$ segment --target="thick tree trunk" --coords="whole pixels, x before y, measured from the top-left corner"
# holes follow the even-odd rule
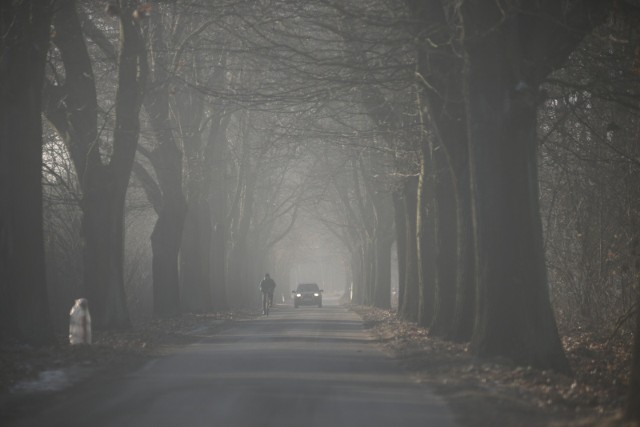
[[[421,158],[421,167],[417,193],[417,209],[416,224],[418,267],[419,284],[418,307],[418,325],[425,327],[430,327],[433,318],[435,282],[435,261],[434,204],[433,176],[429,166],[431,154],[427,144],[423,143]]]
[[[404,296],[406,281],[406,237],[407,231],[406,216],[403,195],[403,190],[406,185],[406,179],[401,183],[401,187],[396,189],[393,193],[394,219],[395,223],[395,233],[396,251],[398,263],[398,302],[397,313],[399,314],[404,311]]]
[[[464,216],[465,206],[469,207],[467,138],[462,70],[463,62],[457,53],[460,49],[458,40],[452,36],[447,5],[437,1],[419,1],[407,0],[408,5],[418,19],[419,24],[414,31],[420,43],[418,50],[418,72],[421,77],[422,87],[420,104],[427,107],[429,132],[433,137],[437,150],[433,150],[436,181],[436,263],[436,308],[431,332],[446,337],[470,335],[465,328],[469,326],[468,319],[473,319],[473,311],[469,305],[473,300],[473,279],[469,276],[473,258],[470,258],[468,224],[463,223],[469,216]]]
[[[211,276],[212,309],[216,310],[227,310],[228,306],[226,264],[226,246],[227,242],[226,233],[226,226],[223,220],[215,223],[212,228],[210,272]],[[217,216],[214,213],[214,218]]]
[[[219,310],[228,310],[226,259],[227,255],[228,221],[227,187],[226,170],[228,158],[228,142],[226,136],[226,131],[229,120],[223,109],[216,112],[215,116],[211,121],[211,125],[207,147],[205,151],[206,163],[210,165],[209,172],[209,195],[210,211],[212,216],[210,262],[210,284],[212,299],[212,308]],[[222,79],[222,73],[218,72],[214,77]],[[219,68],[224,69],[224,65]]]
[[[352,303],[358,305],[363,305],[365,301],[366,265],[365,260],[364,247],[361,245],[356,248],[356,252],[352,254],[351,268],[353,281],[352,282]]]
[[[185,191],[187,202],[187,212],[184,225],[180,256],[181,294],[181,306],[183,310],[200,312],[211,310],[210,266],[212,227],[211,213],[208,199],[209,173],[202,149],[203,142],[200,131],[191,130],[189,135],[185,135],[185,149],[187,169],[185,180]],[[194,128],[199,126],[203,116],[203,106],[200,100],[195,96],[186,98],[190,101],[184,103],[183,107],[185,125]]]
[[[179,256],[187,207],[182,190],[182,153],[177,149],[172,137],[160,142],[160,146],[154,151],[151,157],[162,194],[162,203],[158,210],[158,217],[151,236],[153,285],[153,304],[155,316],[163,317],[175,314],[180,311],[180,291]]]
[[[640,422],[640,313],[636,313],[636,327],[634,336],[633,357],[632,361],[630,382],[625,411],[625,418],[631,421]],[[640,307],[640,297],[637,306]]]
[[[208,202],[204,200],[190,200],[184,226],[180,257],[181,286],[180,301],[183,312],[203,312],[211,309],[211,296],[209,282],[209,266],[211,227],[211,220]]]
[[[99,179],[83,194],[84,228],[87,246],[85,253],[87,256],[85,274],[85,285],[91,295],[100,297],[90,302],[97,328],[115,329],[128,328],[130,324],[124,287],[124,211],[126,195],[139,136],[139,117],[147,73],[146,54],[138,25],[133,20],[123,17],[120,21],[120,47],[118,65],[118,84],[115,101],[115,126],[113,136],[113,153],[109,163],[100,174],[93,176]],[[132,2],[121,0],[120,5],[123,16],[130,16],[135,7]]]
[[[375,275],[374,296],[373,305],[378,308],[387,309],[391,308],[391,249],[393,241],[391,237],[383,233],[384,235],[380,236],[376,239],[375,252]]]
[[[98,329],[122,329],[130,326],[124,289],[124,194],[117,194],[107,186],[100,189],[87,188],[82,200],[84,249],[84,281],[93,321],[94,327]],[[105,177],[100,182],[110,182],[109,178]]]
[[[469,179],[468,152],[465,144],[464,151],[464,156],[457,156],[458,160],[454,180],[456,184],[456,212],[457,234],[457,261],[456,298],[451,337],[454,341],[466,342],[471,339],[475,317],[475,298],[476,294],[474,270],[475,255],[473,251],[473,235]]]
[[[227,273],[227,289],[226,291],[229,304],[233,307],[242,307],[247,305],[247,296],[245,293],[246,283],[244,283],[245,277],[244,277],[246,258],[243,254],[244,250],[238,247],[238,243],[234,242],[229,251],[226,269]],[[255,283],[256,293],[258,290],[258,283]]]
[[[403,309],[399,313],[401,317],[406,320],[416,322],[418,321],[419,281],[418,250],[417,245],[418,240],[416,224],[417,218],[417,201],[418,181],[417,177],[412,177],[407,181],[403,191],[403,195],[406,229],[406,262],[405,292],[403,298]]]
[[[362,285],[363,283],[364,305],[370,306],[374,306],[376,275],[376,247],[375,238],[366,242],[363,254],[363,272],[364,270]]]
[[[445,150],[438,150],[436,158],[438,162],[436,173],[437,175],[435,187],[435,215],[434,238],[436,245],[435,261],[436,265],[435,270],[434,315],[430,330],[432,335],[448,338],[452,330],[456,293],[457,262],[456,253],[457,234],[454,193],[449,168],[443,154]]]
[[[249,162],[247,157],[243,163],[240,174],[244,179],[244,183],[239,185],[240,193],[235,216],[236,224],[231,233],[231,246],[228,263],[229,269],[228,294],[235,306],[246,306],[252,303],[259,295],[257,287],[262,274],[255,274],[253,269],[257,267],[253,262],[249,239],[251,223],[253,217],[257,176],[255,169]],[[245,146],[246,151],[250,148]]]
[[[630,421],[640,422],[640,293],[637,293],[636,306],[636,326],[634,336],[634,340],[630,382],[625,411],[625,418]],[[631,253],[635,260],[636,283],[640,288],[640,239],[637,238],[632,241]]]
[[[51,1],[35,2],[3,2],[0,6],[0,100],[0,341],[14,341],[31,344],[46,344],[54,341],[47,295],[43,235],[42,178],[42,127],[41,118],[42,90],[45,60],[48,49],[52,6]]]
[[[393,201],[390,193],[384,192],[377,192],[368,186],[367,190],[370,195],[375,212],[374,239],[372,247],[372,268],[372,275],[371,286],[372,298],[371,302],[373,306],[380,308],[387,309],[391,307],[391,249],[393,241]]]
[[[181,186],[182,180],[182,154],[173,143],[165,141],[153,153],[151,157],[162,194],[161,204],[157,212],[158,217],[151,236],[154,309],[154,315],[162,317],[178,313],[180,309],[180,289],[179,258],[184,224],[187,208]]]
[[[495,28],[484,32],[484,25],[500,21],[497,10],[477,8],[464,17],[470,28],[481,28],[478,32],[470,32],[469,37],[483,34],[469,43],[466,56],[468,79],[467,110],[471,167],[472,197],[475,229],[476,277],[478,293],[478,308],[476,325],[472,340],[473,352],[481,356],[503,356],[522,364],[565,371],[569,369],[558,334],[549,299],[538,200],[538,181],[536,159],[536,108],[527,100],[527,91],[520,91],[514,69],[504,58],[514,53],[507,45],[512,35]],[[480,23],[477,27],[473,26],[474,21]]]
[[[174,315],[180,311],[180,288],[179,255],[185,218],[187,209],[186,202],[182,189],[183,155],[176,142],[173,130],[170,126],[169,105],[169,95],[168,50],[166,40],[166,29],[162,21],[161,11],[152,14],[150,25],[153,81],[149,83],[144,105],[148,114],[157,145],[148,156],[154,169],[159,188],[160,200],[153,204],[158,217],[151,236],[153,287],[153,310],[154,316],[162,317]]]
[[[120,41],[112,154],[107,162],[103,161],[97,129],[97,108],[95,84],[91,64],[76,11],[75,1],[70,0],[59,0],[54,22],[56,33],[54,40],[60,51],[65,67],[65,81],[63,86],[49,85],[46,113],[68,148],[83,191],[81,206],[83,211],[84,263],[84,286],[89,297],[93,323],[97,329],[112,328],[124,328],[130,326],[124,289],[124,213],[125,199],[139,135],[139,115],[147,71],[146,55],[138,24],[129,18],[134,9],[133,2],[121,0]]]

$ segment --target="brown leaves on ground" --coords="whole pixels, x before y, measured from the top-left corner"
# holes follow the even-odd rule
[[[400,360],[421,382],[431,385],[446,399],[462,426],[622,426],[617,417],[623,405],[629,378],[631,339],[623,336],[612,340],[578,329],[564,334],[563,343],[574,375],[570,376],[515,365],[505,360],[478,360],[471,355],[466,344],[453,343],[430,337],[428,330],[397,319],[394,312],[366,307],[351,307],[363,317],[365,326],[378,336],[385,349]],[[153,320],[138,324],[129,331],[94,332],[94,344],[90,346],[69,346],[64,337],[60,337],[60,344],[52,347],[0,346],[0,393],[6,392],[18,381],[35,378],[41,371],[79,365],[112,370],[127,369],[163,352],[168,347],[190,343],[212,334],[227,320],[252,317],[255,313],[243,312],[224,312],[207,314],[185,314],[167,319]]]
[[[623,406],[629,380],[632,341],[629,337],[612,340],[579,330],[568,333],[563,337],[563,344],[573,372],[572,376],[515,365],[507,360],[479,360],[471,355],[467,344],[452,343],[429,336],[429,331],[414,324],[398,320],[394,312],[366,307],[352,307],[363,319],[366,327],[371,329],[380,339],[386,350],[398,358],[422,382],[432,385],[449,403],[459,422],[467,426],[569,426],[623,425],[618,419]]]
[[[234,319],[251,317],[253,313],[237,311],[200,314],[184,314],[164,319],[157,319],[141,322],[129,330],[115,331],[93,331],[93,345],[69,345],[65,336],[60,336],[57,345],[46,347],[36,347],[21,345],[4,345],[0,347],[0,393],[5,393],[20,381],[35,379],[42,371],[77,366],[100,369],[118,370],[133,366],[161,353],[168,347],[196,342],[204,336],[212,334],[226,322]]]

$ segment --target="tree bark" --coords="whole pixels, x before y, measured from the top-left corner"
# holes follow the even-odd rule
[[[631,373],[629,388],[625,410],[625,418],[628,420],[638,422],[640,421],[640,314],[636,312],[636,327],[634,335],[633,356],[632,360]],[[638,300],[637,307],[640,307],[640,297]]]
[[[435,248],[435,268],[434,311],[432,323],[430,329],[430,333],[447,339],[451,334],[456,298],[456,282],[458,265],[456,256],[457,250],[457,234],[455,208],[455,199],[451,176],[444,154],[444,147],[435,152],[434,165],[436,169],[434,234]]]
[[[244,179],[241,193],[236,225],[233,229],[232,240],[232,246],[230,252],[230,265],[229,272],[234,293],[238,298],[235,304],[246,305],[259,295],[255,289],[256,283],[261,275],[256,276],[251,267],[255,267],[249,245],[249,238],[251,223],[254,213],[255,196],[257,176],[257,165],[252,165],[249,156],[250,149],[247,144],[243,165],[240,174],[244,175]]]
[[[406,229],[405,231],[406,235],[406,265],[405,290],[403,300],[403,310],[398,312],[403,319],[418,322],[419,280],[419,274],[417,241],[417,201],[418,181],[417,177],[412,177],[408,179],[404,188],[403,195]]]
[[[352,302],[357,305],[361,305],[365,304],[365,297],[367,274],[366,250],[363,244],[356,245],[356,252],[352,256],[352,274],[353,278],[352,291]]]
[[[417,193],[417,205],[416,228],[419,284],[418,307],[418,325],[425,327],[430,327],[433,318],[435,283],[435,261],[434,204],[433,175],[429,165],[431,156],[429,143],[423,142],[421,152],[421,167]]]
[[[176,146],[171,137],[160,141],[160,146],[152,153],[152,163],[162,191],[162,203],[157,212],[158,217],[151,236],[153,285],[154,309],[154,316],[164,317],[180,312],[180,291],[179,256],[186,213],[186,203],[182,190],[182,154]]]
[[[124,288],[124,214],[125,199],[139,135],[139,115],[147,71],[146,54],[138,24],[130,18],[134,8],[132,2],[120,0],[120,45],[118,59],[118,83],[115,102],[115,125],[113,135],[113,149],[110,159],[104,164],[100,151],[97,127],[97,107],[95,83],[90,60],[83,37],[74,0],[60,0],[54,19],[56,34],[54,41],[60,51],[65,68],[65,81],[63,87],[48,85],[48,104],[45,112],[68,148],[83,191],[81,206],[83,213],[84,263],[84,287],[90,301],[94,326],[99,329],[127,328],[130,324]]]
[[[48,302],[44,253],[42,190],[42,134],[41,111],[45,60],[48,49],[51,17],[53,12],[52,1],[35,2],[3,2],[0,7],[0,110],[0,341],[14,341],[30,344],[48,344],[54,341]]]
[[[457,233],[457,263],[456,294],[455,311],[453,317],[453,323],[450,338],[455,341],[466,342],[471,339],[475,317],[475,298],[476,294],[474,270],[473,233],[470,195],[468,153],[465,144],[464,155],[456,169],[460,172],[455,174],[454,181],[456,185],[456,211]]]
[[[196,201],[190,198],[183,232],[182,249],[180,254],[181,290],[180,299],[182,310],[189,312],[203,312],[211,309],[211,295],[209,285],[209,261],[211,230],[211,221],[208,202],[197,197]],[[188,192],[189,196],[194,192]]]
[[[406,242],[407,230],[406,217],[403,194],[403,190],[406,185],[406,180],[403,180],[400,187],[395,189],[393,193],[394,218],[395,226],[395,235],[396,249],[398,264],[398,303],[397,312],[399,316],[404,310],[404,297],[406,282],[407,246]]]
[[[150,41],[153,67],[150,71],[151,77],[144,103],[157,144],[148,157],[154,169],[161,195],[158,206],[154,206],[158,217],[151,236],[153,287],[153,298],[154,315],[160,317],[169,316],[180,312],[180,289],[179,256],[187,207],[182,189],[183,155],[176,142],[173,130],[170,126],[169,107],[169,64],[166,29],[160,13],[153,13],[151,19],[150,26]]]
[[[435,202],[436,274],[435,285],[436,307],[432,332],[443,337],[469,337],[473,312],[474,285],[471,274],[473,259],[470,255],[471,239],[470,228],[469,170],[462,69],[463,62],[458,53],[460,49],[459,40],[453,37],[454,31],[450,21],[451,13],[449,3],[437,1],[406,1],[417,20],[415,32],[418,43],[418,81],[421,85],[421,105],[425,105],[428,116],[428,131],[432,136],[436,148],[433,152],[432,165],[436,182],[435,188],[436,198]]]
[[[636,304],[636,326],[634,336],[633,353],[631,365],[631,375],[629,385],[629,392],[627,398],[624,415],[626,420],[640,422],[640,293],[637,293]],[[631,251],[635,264],[636,283],[640,286],[640,239],[636,238],[632,241]]]
[[[548,74],[562,64],[588,31],[605,19],[608,2],[585,0],[581,2],[520,2],[502,7],[491,1],[468,1],[459,10],[464,33],[467,91],[466,95],[475,249],[475,268],[478,307],[472,345],[473,351],[479,355],[507,357],[519,363],[565,371],[569,369],[560,341],[549,299],[539,207],[536,155],[537,106],[539,101],[539,85]]]
[[[205,161],[209,166],[209,199],[211,217],[210,276],[210,284],[212,300],[212,308],[218,310],[224,310],[228,309],[226,261],[229,223],[228,216],[228,198],[227,189],[228,183],[226,171],[228,156],[228,144],[226,132],[230,120],[229,113],[223,106],[213,107],[213,112],[211,116],[208,142],[205,151]],[[219,60],[218,69],[211,78],[215,86],[222,87],[224,83],[224,71],[226,67],[226,57],[224,56]]]
[[[201,124],[204,118],[204,103],[200,96],[192,89],[188,88],[177,97],[177,109],[179,116],[186,162],[185,179],[185,193],[187,205],[187,211],[184,224],[180,256],[180,282],[181,308],[185,311],[208,311],[211,307],[211,301],[209,267],[211,236],[211,220],[208,199],[208,172],[202,150],[203,146]]]
[[[478,4],[476,8],[470,7],[463,11],[469,39],[466,54],[468,87],[467,108],[471,169],[472,197],[475,229],[476,279],[478,294],[478,307],[476,325],[472,340],[472,348],[475,354],[482,356],[503,356],[522,364],[565,371],[569,369],[558,334],[549,299],[542,241],[542,231],[538,201],[538,183],[536,159],[536,107],[526,99],[527,92],[517,92],[518,79],[513,70],[513,65],[506,61],[513,53],[508,44],[514,35],[507,32],[497,9],[486,4]]]
[[[383,191],[378,191],[372,187],[371,181],[367,187],[375,212],[373,252],[373,266],[371,286],[373,306],[384,309],[391,308],[391,248],[393,241],[393,207],[391,194]]]
[[[383,235],[376,238],[375,253],[375,275],[374,296],[373,305],[378,308],[385,309],[391,308],[391,249],[393,241],[389,235]]]

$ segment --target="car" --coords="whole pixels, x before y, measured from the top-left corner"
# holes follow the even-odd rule
[[[296,290],[292,291],[293,297],[294,307],[297,308],[301,305],[317,305],[318,307],[322,307],[322,294],[323,290],[319,289],[318,285],[315,283],[302,283],[298,284]]]

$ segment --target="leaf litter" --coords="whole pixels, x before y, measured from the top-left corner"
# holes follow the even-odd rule
[[[551,371],[536,369],[529,366],[518,366],[507,360],[499,359],[478,359],[470,353],[468,344],[449,342],[429,335],[429,330],[410,322],[399,320],[394,311],[352,305],[351,309],[362,317],[366,328],[371,330],[389,354],[398,359],[419,381],[431,386],[447,400],[462,426],[625,426],[621,419],[630,377],[632,337],[621,335],[613,339],[579,329],[563,332],[562,341],[572,372],[570,376]]]

